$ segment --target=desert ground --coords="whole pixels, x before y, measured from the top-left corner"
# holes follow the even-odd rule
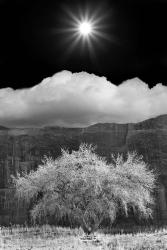
[[[83,250],[93,250],[95,249],[100,250],[104,249],[121,250],[159,250],[163,250],[167,249],[167,228],[156,229],[151,228],[137,233],[128,233],[122,232],[116,234],[112,232],[110,233],[105,233],[101,230],[97,231],[94,235],[87,237],[83,232],[81,228],[77,229],[73,229],[44,225],[46,226],[24,227],[17,226],[5,227],[1,227],[0,232],[0,249],[5,250],[37,250],[41,249],[54,250],[66,250],[70,249]]]

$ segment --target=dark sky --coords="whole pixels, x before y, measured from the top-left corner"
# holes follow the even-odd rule
[[[138,0],[82,1],[64,0],[59,1],[47,0],[0,0],[0,79],[1,87],[22,88],[32,86],[40,82],[42,79],[52,75],[61,70],[69,70],[73,72],[85,71],[96,74],[100,76],[106,76],[112,83],[117,84],[132,77],[138,77],[149,84],[151,86],[161,82],[166,86],[167,80],[167,1],[157,0]],[[86,5],[92,14],[99,8],[98,15],[105,16],[102,19],[103,31],[111,40],[106,40],[102,38],[92,44],[93,51],[88,50],[87,46],[82,47],[80,42],[71,52],[69,48],[72,43],[69,32],[59,32],[69,26],[70,19],[64,9],[70,9],[77,17],[79,8],[84,11]]]

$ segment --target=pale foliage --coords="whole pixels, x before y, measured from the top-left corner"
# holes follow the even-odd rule
[[[81,226],[86,230],[90,231],[96,229],[104,218],[109,218],[112,222],[116,217],[117,213],[122,212],[128,215],[128,209],[131,207],[134,211],[139,212],[141,216],[147,217],[151,215],[151,209],[148,207],[153,203],[152,192],[155,186],[155,176],[153,171],[149,170],[145,162],[135,153],[128,153],[125,161],[122,156],[112,157],[113,163],[107,163],[105,159],[99,156],[95,153],[95,149],[90,145],[82,144],[78,151],[72,151],[71,155],[68,151],[62,149],[62,154],[58,159],[45,158],[42,165],[40,165],[36,171],[31,171],[30,173],[23,176],[18,175],[14,180],[16,187],[18,197],[27,201],[27,202],[34,201],[34,205],[31,213],[33,220],[45,218],[49,215],[53,215],[58,219],[66,215],[80,222]]]

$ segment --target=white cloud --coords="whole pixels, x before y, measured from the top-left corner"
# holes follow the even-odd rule
[[[0,89],[0,125],[9,126],[15,126],[20,127],[52,125],[76,127],[77,126],[85,126],[99,122],[103,123],[108,122],[124,123],[131,122],[137,122],[163,114],[167,114],[167,87],[159,84],[150,89],[148,85],[137,78],[128,80],[117,86],[110,82],[104,77],[99,77],[95,75],[84,72],[76,73],[72,73],[69,71],[63,71],[45,79],[39,84],[31,88],[16,90],[10,88]]]

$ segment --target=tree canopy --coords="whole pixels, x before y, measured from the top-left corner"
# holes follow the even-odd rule
[[[51,216],[58,220],[64,216],[67,216],[78,222],[86,232],[90,232],[98,228],[99,224],[107,217],[112,223],[120,212],[128,216],[130,208],[136,213],[143,217],[147,217],[151,216],[151,211],[150,207],[154,202],[153,195],[153,191],[155,187],[155,174],[143,160],[141,156],[139,156],[135,153],[127,153],[126,158],[119,154],[116,157],[112,156],[113,162],[109,163],[103,158],[97,155],[93,146],[85,144],[81,144],[78,151],[72,151],[71,153],[67,150],[62,150],[61,156],[55,159],[45,157],[42,164],[34,171],[22,175],[18,174],[14,179],[17,195],[21,199],[27,202],[32,202],[33,206],[31,210],[31,216],[34,221],[39,220]]]

